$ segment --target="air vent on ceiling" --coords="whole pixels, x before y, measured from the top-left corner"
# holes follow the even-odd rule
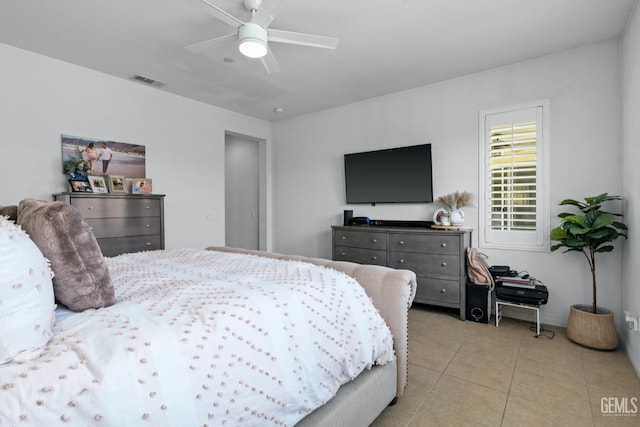
[[[160,87],[165,86],[165,83],[149,78],[139,74],[136,74],[132,76],[131,75],[130,79],[135,81],[149,85],[156,87]]]

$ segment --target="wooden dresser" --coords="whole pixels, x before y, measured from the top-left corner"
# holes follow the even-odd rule
[[[65,192],[54,194],[54,200],[67,202],[77,209],[92,229],[104,256],[114,256],[126,253],[147,250],[164,249],[164,195],[99,194]]]
[[[417,274],[417,289],[415,302],[448,307],[459,308],[460,319],[465,320],[466,292],[466,248],[471,245],[471,230],[437,230],[422,228],[396,228],[361,226],[332,226],[333,234],[332,256],[334,260],[380,265],[401,269],[409,269]]]

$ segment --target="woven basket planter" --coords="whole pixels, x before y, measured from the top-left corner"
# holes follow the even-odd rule
[[[590,305],[573,305],[570,309],[570,314],[567,327],[567,335],[570,340],[578,344],[595,349],[606,350],[615,350],[618,346],[618,337],[613,312],[603,308],[598,307],[598,313],[592,313]]]

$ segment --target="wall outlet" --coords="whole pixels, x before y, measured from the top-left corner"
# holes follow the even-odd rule
[[[639,321],[638,315],[625,311],[625,322],[627,326],[627,328],[634,331],[638,334],[640,334]]]

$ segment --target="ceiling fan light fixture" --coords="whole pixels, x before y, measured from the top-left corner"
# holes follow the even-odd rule
[[[239,27],[238,31],[239,45],[239,49],[242,54],[251,58],[259,58],[264,57],[267,53],[267,46],[268,34],[266,29],[256,24],[251,23],[247,23]]]

